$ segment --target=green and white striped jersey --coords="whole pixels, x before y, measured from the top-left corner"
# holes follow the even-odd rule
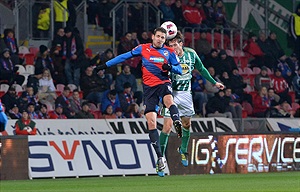
[[[214,84],[217,82],[210,76],[210,75],[204,66],[201,60],[193,49],[187,47],[183,47],[184,52],[183,56],[179,57],[181,68],[182,66],[182,75],[171,73],[171,78],[172,86],[173,90],[178,91],[191,91],[191,85],[192,71],[196,68],[201,74],[206,79]]]

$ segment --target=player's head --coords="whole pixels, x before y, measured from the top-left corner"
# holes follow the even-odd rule
[[[177,54],[181,53],[183,51],[182,47],[183,49],[183,36],[181,32],[179,31],[178,31],[175,37],[166,41],[166,45],[174,49],[176,53]]]
[[[158,48],[162,47],[166,40],[167,31],[162,27],[159,27],[154,30],[154,34],[152,36],[152,43],[154,47]]]

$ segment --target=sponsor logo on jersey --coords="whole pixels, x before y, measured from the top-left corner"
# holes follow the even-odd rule
[[[155,57],[151,56],[149,60],[157,63],[164,63],[164,58],[160,57]]]
[[[163,55],[165,55],[167,57],[169,54],[169,52],[165,50],[164,52],[163,50]]]
[[[182,75],[189,73],[190,68],[189,67],[187,64],[180,64],[182,69]]]

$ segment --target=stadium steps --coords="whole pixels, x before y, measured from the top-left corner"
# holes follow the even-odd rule
[[[107,49],[112,47],[112,37],[109,36],[104,33],[103,28],[99,27],[95,25],[89,25],[88,28],[88,33],[87,42],[85,43],[85,47],[88,48],[92,49],[93,55],[100,52],[101,53],[105,51]]]

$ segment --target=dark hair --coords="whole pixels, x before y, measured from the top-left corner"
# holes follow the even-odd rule
[[[118,92],[114,89],[115,90],[110,90],[109,94],[112,95],[114,95],[114,97],[117,93]]]
[[[178,31],[175,37],[171,39],[169,39],[166,41],[166,45],[169,45],[169,42],[174,41],[172,40],[177,39],[178,44],[179,43],[184,41],[184,38],[181,32],[179,31]]]
[[[154,31],[154,35],[157,33],[155,32],[159,32],[158,31],[163,33],[167,34],[167,33],[166,29],[162,27],[159,27],[155,29]]]

